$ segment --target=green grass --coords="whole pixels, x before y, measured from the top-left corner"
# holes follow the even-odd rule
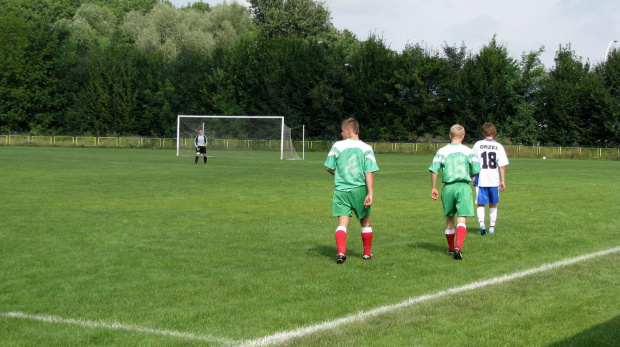
[[[463,261],[457,262],[447,256],[441,203],[430,199],[430,156],[389,154],[376,156],[381,169],[375,176],[375,202],[373,206],[374,260],[362,261],[358,224],[349,228],[348,261],[336,266],[333,234],[337,221],[331,215],[332,176],[323,169],[324,153],[306,153],[306,161],[279,161],[277,153],[216,153],[207,166],[193,164],[193,158],[177,158],[171,150],[18,147],[0,146],[0,274],[0,342],[5,346],[111,346],[197,346],[222,344],[170,336],[6,317],[7,311],[212,336],[233,341],[244,341],[320,323],[456,287],[619,246],[617,216],[620,211],[619,161],[512,159],[507,169],[507,191],[502,192],[496,236],[479,237],[475,219],[470,219]],[[424,346],[455,345],[478,346],[619,345],[620,254],[615,253],[507,282],[416,304],[351,324],[288,341],[289,346]]]

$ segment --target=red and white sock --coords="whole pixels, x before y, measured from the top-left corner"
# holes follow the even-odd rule
[[[457,223],[456,234],[456,247],[460,249],[461,250],[463,249],[463,245],[467,231],[466,226],[465,224],[459,223],[458,225]]]
[[[363,245],[363,255],[370,255],[371,251],[373,235],[372,227],[368,226],[370,227],[362,227],[361,230],[361,234]]]
[[[335,236],[337,249],[337,254],[342,253],[346,255],[346,248],[347,228],[344,226],[338,226],[338,227],[335,232]]]
[[[447,230],[446,228],[445,233],[449,248],[449,251],[454,251],[455,247],[455,231],[454,229],[450,230]]]

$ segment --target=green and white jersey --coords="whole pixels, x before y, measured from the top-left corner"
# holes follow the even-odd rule
[[[335,190],[347,192],[359,187],[366,186],[365,174],[371,172],[375,172],[379,170],[373,150],[371,146],[359,140],[353,139],[346,139],[335,143],[328,154],[324,166],[335,171]]]
[[[477,157],[472,149],[462,144],[452,144],[452,143],[438,150],[429,169],[433,173],[439,174],[439,171],[443,169],[442,182],[446,184],[457,182],[471,182],[471,176],[478,174],[480,170],[480,165]]]

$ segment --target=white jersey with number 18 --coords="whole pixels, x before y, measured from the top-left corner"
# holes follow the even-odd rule
[[[504,148],[503,145],[493,139],[484,139],[475,143],[473,149],[480,163],[481,170],[475,181],[475,185],[481,187],[498,187],[500,183],[500,175],[499,168],[508,165],[509,161]]]

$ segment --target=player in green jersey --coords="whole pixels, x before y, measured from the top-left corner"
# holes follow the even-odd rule
[[[335,189],[332,204],[332,215],[338,217],[338,226],[335,233],[337,252],[337,263],[342,264],[346,259],[346,234],[350,219],[354,212],[360,221],[363,246],[363,259],[370,259],[374,256],[371,252],[373,233],[370,218],[371,205],[373,201],[374,187],[374,172],[379,170],[372,147],[359,139],[359,124],[355,119],[349,118],[342,122],[341,128],[343,140],[335,143],[332,147],[324,164],[328,172],[335,176]]]
[[[442,178],[444,185],[441,194],[441,198],[446,219],[446,228],[445,233],[449,247],[448,251],[454,255],[454,259],[462,260],[462,249],[467,231],[466,226],[466,217],[474,216],[472,189],[470,183],[475,175],[479,173],[480,167],[477,157],[472,149],[462,144],[465,134],[465,130],[460,124],[456,124],[451,127],[450,132],[451,143],[438,150],[429,169],[431,176],[431,198],[437,200],[439,196],[436,186],[437,179],[439,172],[443,169]],[[457,224],[455,232],[455,217]]]

